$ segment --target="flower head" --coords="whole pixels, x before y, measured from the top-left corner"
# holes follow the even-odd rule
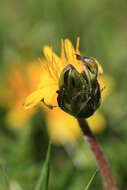
[[[34,113],[34,109],[24,110],[23,106],[22,105],[24,102],[24,100],[28,94],[34,90],[39,82],[41,71],[40,64],[37,63],[39,62],[33,61],[29,61],[29,63],[25,64],[23,63],[27,62],[24,59],[24,61],[18,64],[12,64],[9,68],[7,72],[4,77],[4,84],[1,90],[0,96],[1,96],[0,102],[0,106],[5,107],[6,107],[8,111],[6,115],[6,122],[8,125],[9,126],[17,128],[25,126],[27,124]]]
[[[99,73],[102,73],[102,69],[97,60],[93,58],[84,57],[80,56],[79,47],[79,37],[76,44],[76,51],[71,42],[67,39],[61,43],[61,57],[58,57],[53,51],[51,47],[45,46],[43,49],[44,54],[46,59],[46,63],[42,62],[43,75],[41,76],[40,83],[36,91],[33,92],[26,100],[24,104],[25,108],[30,108],[42,101],[47,105],[51,107],[59,105],[63,110],[67,112],[76,117],[88,117],[93,114],[93,113],[98,107],[100,103],[100,89],[99,85],[97,81],[97,77]],[[52,104],[55,102],[54,106]],[[65,55],[66,52],[66,57]]]
[[[70,67],[70,63],[72,68],[74,68],[74,73],[72,74],[78,73],[81,78],[81,84],[82,82],[82,76],[79,74],[83,72],[84,68],[83,62],[86,61],[87,67],[91,67],[89,61],[94,58],[87,59],[87,57],[81,57],[79,50],[79,37],[76,44],[76,51],[71,42],[67,39],[61,43],[61,57],[58,57],[53,51],[51,47],[47,46],[43,47],[43,52],[46,58],[42,60],[39,59],[42,65],[42,71],[41,75],[40,82],[37,89],[31,94],[27,98],[24,104],[26,109],[30,108],[36,105],[40,102],[44,102],[43,107],[45,113],[46,111],[48,132],[50,137],[54,143],[58,144],[70,142],[70,143],[74,143],[78,140],[81,135],[81,131],[75,118],[69,115],[62,110],[58,105],[57,101],[62,80],[61,76],[66,69]],[[103,130],[106,124],[105,118],[98,110],[92,117],[88,118],[88,122],[93,132],[99,132]],[[104,83],[101,79],[101,74],[103,73],[103,69],[96,59],[94,59],[96,65],[94,69],[95,73],[94,78],[91,72],[87,73],[87,77],[89,73],[91,78],[88,79],[92,81],[99,77],[99,82],[101,82],[101,88],[104,87]],[[51,108],[56,105],[56,108],[52,110],[47,108],[46,104]],[[105,83],[109,86],[109,80]],[[93,67],[89,68],[93,70]],[[107,91],[107,87],[106,89],[105,91]],[[78,81],[75,82],[78,83]]]

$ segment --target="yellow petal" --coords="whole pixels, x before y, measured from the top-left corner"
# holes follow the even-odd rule
[[[47,104],[51,105],[55,102],[56,104],[56,100],[54,100],[54,96],[55,98],[57,97],[56,94],[57,96],[56,91],[58,90],[58,86],[56,85],[50,85],[52,86],[48,85],[50,86],[46,86],[41,89],[39,89],[34,92],[30,95],[28,96],[24,104],[24,107],[27,109],[31,108],[38,104],[40,101],[44,99],[44,102]]]
[[[50,86],[54,85],[58,83],[58,80],[55,78],[53,78],[52,74],[47,71],[44,70],[41,74],[40,81],[40,82],[38,86],[38,87],[40,90],[44,88],[46,86]]]
[[[102,96],[102,101],[104,101],[104,100],[111,92],[114,86],[114,82],[113,78],[110,77],[106,75],[102,75],[98,77],[98,81],[102,90],[103,87],[105,87],[101,94]]]
[[[44,46],[43,51],[44,54],[46,58],[50,65],[49,65],[52,69],[54,73],[57,77],[58,78],[59,78],[61,71],[64,67],[64,64],[63,64],[61,59],[54,53],[52,48],[48,46]]]
[[[98,67],[98,75],[102,75],[103,73],[103,69],[100,63],[95,59],[96,63]]]
[[[76,59],[75,52],[74,48],[70,40],[69,39],[65,39],[65,50],[68,61],[69,64],[72,64],[75,60]]]
[[[106,121],[103,115],[98,111],[97,110],[94,114],[94,115],[87,119],[88,122],[92,131],[95,133],[99,133],[99,132],[103,131],[106,126]]]
[[[51,62],[53,61],[53,56],[55,60],[57,62],[59,62],[60,58],[54,53],[52,48],[48,46],[44,46],[43,48],[43,52],[47,60]]]
[[[81,61],[78,61],[76,58],[76,53],[74,48],[70,40],[68,39],[66,39],[65,42],[65,47],[66,55],[68,60],[68,64],[72,64],[76,69],[78,72],[82,72],[83,68],[82,67]],[[77,49],[79,45],[79,43],[78,45],[79,41],[78,39],[77,45]]]
[[[79,127],[76,119],[68,114],[64,112],[59,108],[54,108],[53,111],[47,110],[47,122],[48,130],[51,140],[52,138],[53,143],[57,144],[61,144],[70,143],[75,144],[77,141],[81,136],[81,131]]]
[[[54,105],[55,107],[57,100],[56,102],[57,95],[56,91],[58,90],[58,85],[54,84],[55,85],[48,86],[44,88],[43,89],[43,96],[45,103],[49,104],[50,105]]]
[[[64,48],[64,41],[65,40],[61,39],[61,59],[63,63],[64,67],[66,63],[65,53]]]
[[[31,108],[38,104],[43,98],[43,91],[42,90],[38,90],[34,92],[28,96],[24,104],[24,107],[27,109]]]
[[[77,37],[76,46],[76,54],[80,54],[79,47],[80,41],[80,37]]]

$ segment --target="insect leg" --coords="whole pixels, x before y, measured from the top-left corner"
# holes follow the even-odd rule
[[[54,108],[59,107],[57,106],[51,105],[46,103],[44,100],[44,98],[40,101],[42,101],[44,105],[48,107],[48,108],[52,110]]]

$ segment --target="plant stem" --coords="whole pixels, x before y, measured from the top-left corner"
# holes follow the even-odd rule
[[[90,129],[86,120],[82,118],[78,118],[78,122],[82,131],[84,135],[84,139],[86,140],[89,145],[89,146],[91,149],[96,160],[96,162],[101,174],[105,188],[107,190],[118,190],[118,189],[115,182],[113,177],[108,166],[108,164],[102,151],[101,148],[96,139],[92,133]]]

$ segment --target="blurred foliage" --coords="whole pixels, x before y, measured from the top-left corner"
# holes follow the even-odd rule
[[[127,18],[127,0],[118,1],[108,0],[84,0],[68,0],[61,1],[57,0],[50,1],[48,0],[29,0],[25,1],[9,0],[1,0],[0,5],[0,62],[1,66],[0,73],[0,78],[1,82],[0,91],[4,88],[5,80],[4,76],[9,72],[10,68],[13,64],[20,65],[23,61],[25,65],[30,60],[37,59],[37,57],[42,57],[41,49],[43,45],[48,44],[53,46],[56,52],[60,52],[60,39],[68,37],[75,43],[76,37],[80,35],[81,41],[80,46],[81,51],[98,59],[102,63],[105,73],[111,76],[114,80],[115,84],[111,94],[105,102],[101,110],[105,116],[107,122],[107,126],[103,133],[96,135],[108,159],[114,175],[121,190],[127,190],[127,166],[126,168],[127,154],[126,148],[127,146],[127,108],[126,104],[127,90],[126,80],[127,72],[126,66],[127,58],[126,48],[127,46],[127,26],[126,22]],[[8,114],[9,108],[1,104],[0,111],[0,190],[19,190],[34,189],[38,179],[47,150],[48,144],[48,138],[46,124],[46,117],[42,110],[38,109],[33,115],[29,122],[27,122],[23,128],[10,128],[6,120],[6,115]],[[96,167],[93,157],[87,145],[81,140],[75,147],[70,144],[65,144],[65,146],[57,146],[53,145],[51,159],[51,172],[49,184],[49,190],[78,190],[82,189],[86,186]],[[97,174],[94,179],[89,189],[99,190],[103,189],[99,174]],[[3,95],[5,96],[0,95],[1,100],[5,98],[8,94]],[[12,87],[8,87],[10,91]]]
[[[46,159],[43,165],[40,177],[39,178],[37,184],[35,188],[35,190],[48,190],[49,181],[50,171],[50,164],[51,150],[51,142],[49,142],[48,149],[46,156]]]

